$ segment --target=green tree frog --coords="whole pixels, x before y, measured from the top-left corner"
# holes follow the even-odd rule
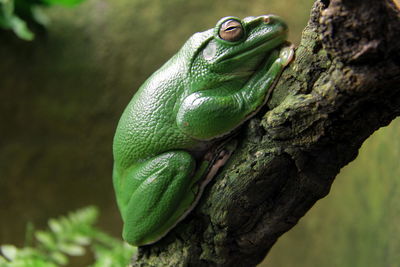
[[[118,205],[123,221],[123,238],[132,245],[139,246],[154,243],[160,239],[192,210],[201,194],[205,185],[215,173],[210,165],[214,165],[216,156],[224,160],[223,152],[211,157],[209,151],[223,138],[229,135],[258,110],[262,106],[284,67],[292,60],[293,48],[286,44],[287,32],[287,24],[275,14],[255,17],[247,17],[242,20],[235,17],[223,17],[213,29],[194,34],[173,57],[145,81],[135,94],[123,113],[116,130],[113,147],[114,159],[113,181]]]

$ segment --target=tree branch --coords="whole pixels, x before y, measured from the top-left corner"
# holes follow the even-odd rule
[[[241,144],[224,169],[208,187],[200,203],[192,213],[161,241],[151,246],[141,247],[132,266],[254,266],[262,260],[279,236],[292,228],[317,200],[328,194],[331,184],[340,169],[355,158],[363,141],[379,128],[386,125],[400,113],[400,12],[391,0],[319,0],[313,7],[310,20],[304,32],[293,63],[285,70],[273,93],[265,116],[252,119],[241,135]]]

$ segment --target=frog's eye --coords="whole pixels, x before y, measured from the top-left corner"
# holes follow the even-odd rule
[[[219,37],[224,40],[233,42],[236,41],[240,40],[243,36],[244,32],[242,24],[239,21],[232,19],[225,21],[220,27],[219,32]]]

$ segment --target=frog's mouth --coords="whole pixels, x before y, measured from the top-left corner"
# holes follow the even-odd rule
[[[285,40],[287,35],[287,29],[280,31],[276,32],[272,37],[271,35],[266,38],[256,41],[245,49],[239,47],[233,51],[222,56],[216,61],[219,63],[223,63],[242,62],[247,59],[271,50],[277,47],[282,44]]]

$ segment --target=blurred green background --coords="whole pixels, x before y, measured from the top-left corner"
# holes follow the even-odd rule
[[[88,0],[75,8],[53,7],[45,11],[51,21],[46,31],[38,29],[34,42],[19,41],[11,32],[0,31],[0,235],[0,244],[7,243],[22,245],[27,222],[33,222],[36,227],[44,227],[48,218],[57,216],[90,204],[101,208],[100,226],[116,236],[120,235],[121,222],[115,204],[111,180],[112,156],[111,148],[114,131],[120,115],[135,91],[145,79],[175,53],[191,34],[211,28],[222,16],[233,15],[239,17],[275,13],[286,19],[291,30],[289,39],[297,44],[308,17],[313,0],[231,1],[209,0],[186,1],[180,0],[163,1],[159,0]],[[364,146],[358,159],[343,170],[334,185],[331,194],[315,206],[291,232],[281,238],[270,254],[263,266],[398,266],[400,246],[399,207],[400,194],[398,185],[400,146],[398,136],[400,125],[398,121],[373,136]]]

